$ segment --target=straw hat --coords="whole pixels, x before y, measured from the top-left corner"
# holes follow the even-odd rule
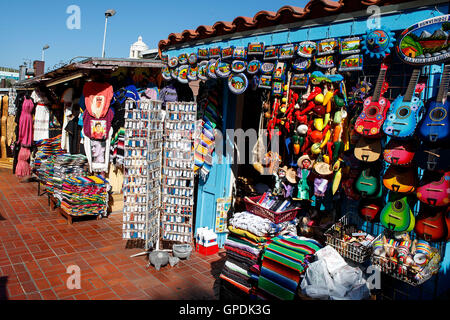
[[[332,174],[333,172],[330,167],[330,165],[324,162],[316,162],[314,165],[314,169],[319,175],[323,176],[327,176]]]
[[[296,172],[293,168],[289,168],[286,166],[283,167],[279,169],[283,171],[284,171],[286,175],[286,178],[290,183],[295,184],[296,182]]]
[[[309,155],[307,154],[305,154],[298,159],[297,164],[299,168],[304,169],[311,169],[314,164],[315,160],[311,159]]]

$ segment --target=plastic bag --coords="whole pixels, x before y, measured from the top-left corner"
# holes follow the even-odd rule
[[[334,248],[329,245],[325,247],[316,252],[316,255],[319,260],[323,260],[326,262],[327,268],[332,277],[338,270],[347,265],[346,261],[340,255]]]

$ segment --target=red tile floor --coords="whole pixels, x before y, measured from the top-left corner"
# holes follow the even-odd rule
[[[224,252],[211,256],[203,256],[194,252],[189,260],[182,261],[173,267],[167,266],[156,272],[155,267],[146,268],[148,262],[145,257],[129,258],[134,254],[143,251],[139,249],[125,249],[126,241],[121,239],[122,217],[120,213],[116,213],[105,219],[74,222],[69,226],[66,219],[49,208],[46,196],[37,197],[37,183],[20,183],[10,170],[0,168],[0,299],[18,300],[25,299],[31,300],[50,299],[108,300],[112,299],[133,300],[148,300],[152,299],[167,300],[207,300],[218,299],[218,277],[224,262]],[[69,290],[66,285],[67,280],[70,275],[66,273],[69,265],[78,265],[81,270],[81,289]]]

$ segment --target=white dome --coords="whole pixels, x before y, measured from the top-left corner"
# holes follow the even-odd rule
[[[140,58],[140,54],[142,51],[146,51],[150,49],[149,48],[142,40],[143,40],[142,36],[138,36],[138,41],[133,44],[130,48],[130,58]]]

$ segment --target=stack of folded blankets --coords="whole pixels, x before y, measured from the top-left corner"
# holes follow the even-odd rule
[[[231,285],[238,289],[241,294],[248,295],[253,295],[256,289],[260,272],[261,252],[262,254],[265,245],[274,237],[281,234],[296,234],[296,227],[298,220],[296,219],[278,224],[273,223],[268,219],[258,216],[246,211],[235,214],[230,220],[228,228],[230,233],[225,243],[225,247],[227,258],[223,269],[220,278],[225,281],[227,285]]]
[[[42,161],[39,166],[36,170],[36,174],[43,185],[47,193],[53,194],[54,190],[53,176],[54,172],[54,159],[55,158],[51,157]]]
[[[33,159],[31,166],[36,174],[37,174],[43,162],[49,161],[53,156],[63,154],[66,152],[61,149],[61,134],[53,138],[36,141],[37,150]]]
[[[88,171],[88,161],[86,156],[79,154],[62,154],[54,157],[53,179],[54,195],[57,200],[61,203],[62,197],[62,185],[64,180],[69,177],[77,177],[86,176]]]
[[[108,197],[107,189],[108,183],[104,178],[99,175],[91,176],[69,177],[64,179],[62,184],[61,205],[61,209],[65,211],[68,214],[73,216],[98,215],[106,216]]]

